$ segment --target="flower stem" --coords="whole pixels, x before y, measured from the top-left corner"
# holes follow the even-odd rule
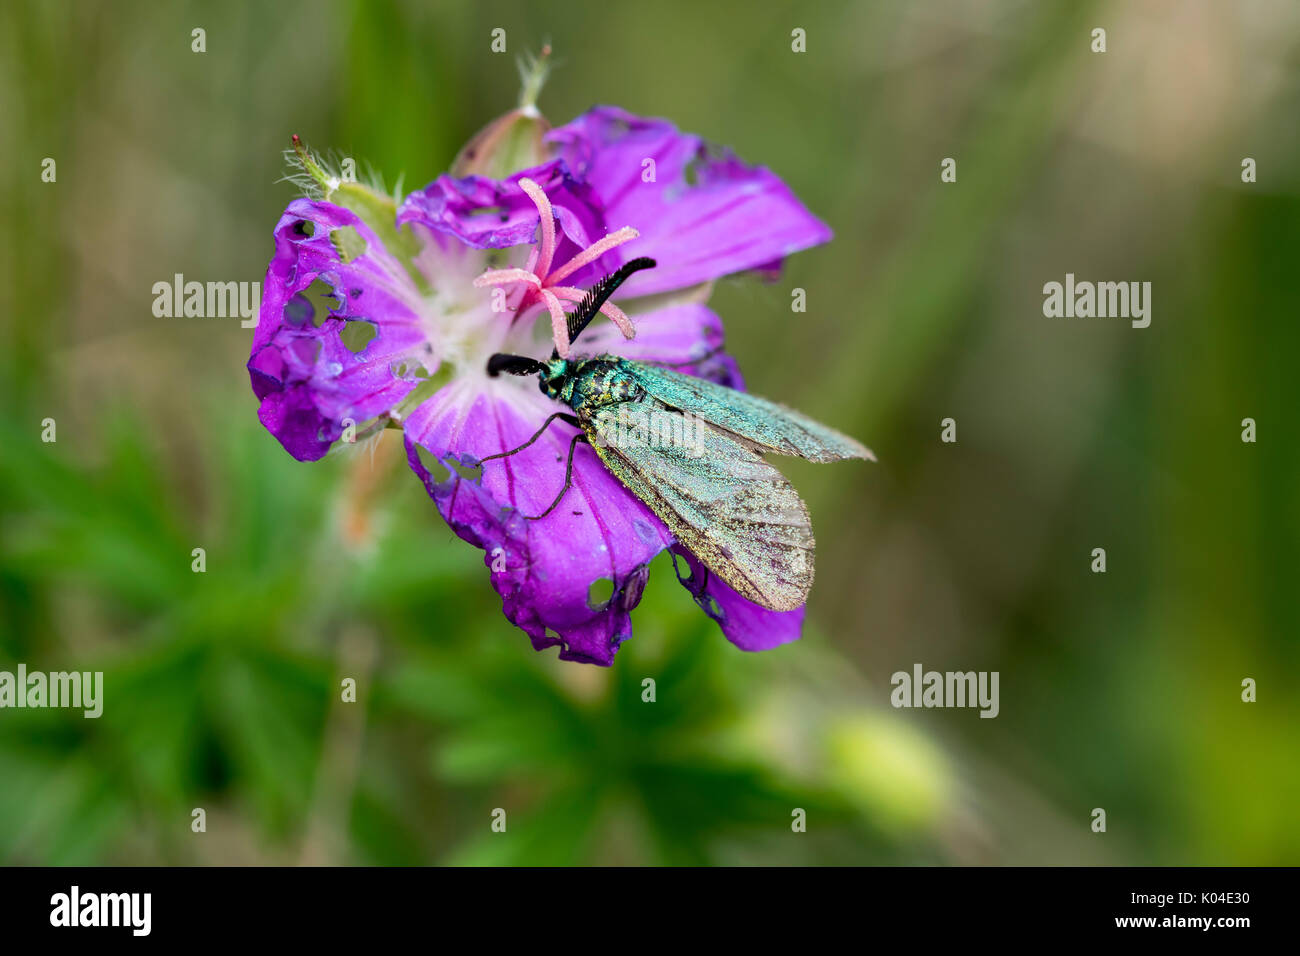
[[[333,190],[330,176],[316,161],[307,150],[300,137],[293,133],[291,137],[294,151],[304,171],[314,179],[327,193]]]

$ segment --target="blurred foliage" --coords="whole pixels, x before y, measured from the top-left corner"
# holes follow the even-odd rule
[[[719,859],[733,834],[769,833],[800,805],[847,845],[871,845],[874,836],[847,796],[830,786],[808,786],[759,739],[743,739],[749,702],[785,684],[780,669],[758,658],[742,668],[681,589],[655,596],[637,640],[609,673],[539,658],[483,606],[480,563],[435,525],[417,482],[391,482],[376,513],[358,516],[332,486],[338,467],[301,468],[244,422],[229,423],[214,408],[207,519],[169,500],[168,464],[140,445],[145,423],[127,413],[109,417],[106,461],[90,466],[65,459],[66,439],[45,448],[6,423],[0,485],[6,505],[5,619],[15,627],[5,654],[107,673],[105,717],[86,721],[78,711],[10,710],[0,742],[0,851],[20,862],[88,862],[125,843],[143,860],[228,859],[225,835],[203,850],[184,843],[191,806],[228,809],[237,819],[209,826],[213,837],[229,826],[249,828],[241,840],[262,859],[349,860],[415,863],[433,858],[468,863],[656,860],[691,864]],[[331,722],[327,705],[345,675],[362,685],[360,715]],[[521,808],[501,840],[467,823],[500,803]],[[401,452],[387,435],[388,448],[359,448],[344,465],[369,471],[370,459]],[[365,758],[349,769],[350,721],[364,722]],[[80,622],[113,626],[66,645],[40,635],[83,634]],[[643,701],[643,673],[670,690],[652,704]],[[190,571],[192,541],[206,543],[206,572]],[[343,806],[319,789],[341,783],[349,790]],[[673,581],[670,563],[655,573],[661,589]],[[806,851],[773,845],[768,860]],[[340,828],[351,836],[345,848],[334,847]]]
[[[1294,268],[1300,234],[1300,12],[1293,3],[854,3],[746,5],[354,2],[208,5],[15,0],[0,9],[0,109],[9,131],[0,158],[0,402],[0,668],[104,670],[105,713],[0,710],[0,861],[15,863],[1296,863],[1300,858],[1296,575],[1300,560]],[[243,366],[251,334],[235,320],[153,318],[151,285],[173,277],[260,280],[289,187],[278,181],[290,132],[414,188],[436,176],[477,128],[515,102],[515,58],[550,41],[560,62],[540,102],[557,123],[600,101],[668,118],[775,169],[838,234],[829,246],[794,257],[779,282],[723,281],[713,298],[751,385],[865,439],[878,466],[781,465],[809,502],[819,536],[819,573],[804,641],[758,656],[734,651],[658,563],[629,641],[611,670],[558,663],[504,621],[480,559],[440,522],[391,437],[310,466],[293,462],[259,426]],[[1066,274],[1154,283],[1153,325],[1043,319],[1041,286]],[[924,667],[1001,672],[1001,716],[889,708],[890,673]],[[1108,28],[1109,53],[1088,53],[1092,26]],[[957,445],[938,442],[940,418],[959,420]],[[337,703],[343,677],[358,679],[358,704]],[[1107,548],[1108,574],[1089,574],[1090,550]],[[808,289],[809,312],[789,313],[792,287]],[[944,156],[958,158],[958,183],[938,182]],[[509,54],[489,52],[492,28],[508,30]],[[1244,676],[1259,681],[1259,703],[1239,702]],[[1245,155],[1259,161],[1259,183],[1239,182]],[[791,27],[807,29],[808,53],[790,53]],[[1108,834],[1087,829],[1096,806],[1108,809]],[[1238,438],[1245,416],[1260,423],[1257,445]],[[45,156],[58,158],[58,183],[39,181]],[[207,833],[190,833],[192,808],[206,808]],[[190,30],[207,30],[207,53],[190,52]],[[42,419],[57,419],[58,442],[40,441]],[[191,573],[193,548],[206,549],[206,573]],[[494,809],[507,810],[507,833],[490,831]],[[807,812],[808,833],[791,832],[794,809]]]

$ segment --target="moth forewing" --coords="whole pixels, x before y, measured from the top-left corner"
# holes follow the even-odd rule
[[[653,436],[664,432],[629,430],[619,425],[624,403],[605,405],[582,420],[598,455],[613,474],[663,521],[670,530],[708,569],[749,600],[773,610],[788,611],[804,605],[813,580],[815,543],[807,509],[789,482],[754,449],[707,425],[692,426],[698,445],[654,442]],[[641,402],[663,416],[684,416],[677,410],[659,402]],[[688,434],[685,425],[669,434]]]
[[[874,460],[874,455],[859,442],[785,406],[699,378],[686,375],[660,367],[622,359],[620,364],[636,377],[639,384],[659,402],[698,417],[721,429],[771,452],[802,457],[816,463],[853,458]]]

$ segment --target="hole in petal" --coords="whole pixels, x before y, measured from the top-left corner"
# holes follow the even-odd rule
[[[448,469],[435,455],[420,444],[416,443],[417,454],[421,464],[428,473],[432,482],[439,485],[444,484],[450,477],[451,473]]]
[[[683,169],[683,178],[688,186],[693,187],[699,184],[700,169],[704,165],[706,161],[703,155],[697,152],[686,164]]]
[[[717,176],[711,174],[725,174],[729,157],[728,152],[715,144],[703,144],[683,168],[683,178],[688,187],[697,187],[707,180],[711,181]]]
[[[355,228],[351,226],[345,226],[330,232],[330,240],[343,263],[351,262],[365,254],[368,245]]]
[[[695,570],[690,561],[683,556],[679,556],[676,550],[670,550],[669,555],[676,575],[680,583],[694,591],[698,589],[694,586],[698,583]],[[686,572],[685,576],[681,573],[684,568]]]
[[[367,320],[348,320],[340,336],[341,341],[352,353],[360,353],[378,334],[377,329],[373,323]]]
[[[292,227],[293,234],[304,238],[313,236],[315,231],[315,224],[308,220],[298,220]]]
[[[463,463],[453,458],[450,465],[461,478],[472,481],[476,481],[482,476],[482,464],[476,464],[471,465]]]
[[[304,292],[298,294],[306,299],[307,306],[313,325],[319,328],[334,310],[340,306],[340,302],[329,283],[318,277],[311,284]]]
[[[588,606],[593,610],[602,610],[607,606],[614,592],[614,582],[609,578],[599,578],[590,583],[587,599]]]
[[[389,368],[390,374],[397,378],[404,379],[427,380],[430,376],[430,372],[419,359],[411,358],[392,362]]]

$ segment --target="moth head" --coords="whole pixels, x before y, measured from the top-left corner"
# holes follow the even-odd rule
[[[570,360],[554,356],[542,364],[539,376],[539,385],[542,392],[552,398],[557,398],[569,377],[573,364]]]
[[[496,377],[502,373],[523,376],[538,375],[540,390],[549,397],[557,398],[569,376],[571,365],[569,360],[557,357],[553,357],[545,361],[538,361],[529,357],[500,353],[490,356],[487,366],[487,372],[490,377]]]

